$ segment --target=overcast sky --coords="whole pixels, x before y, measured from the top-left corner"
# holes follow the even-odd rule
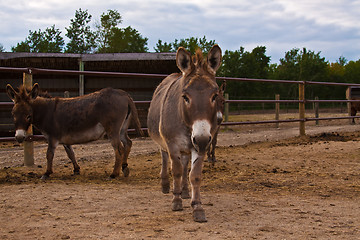
[[[91,27],[94,27],[95,20],[99,20],[101,14],[110,9],[116,9],[122,16],[123,22],[119,27],[131,26],[140,32],[142,36],[148,38],[148,47],[150,52],[154,52],[154,47],[159,39],[168,42],[172,42],[176,39],[206,36],[207,40],[215,40],[223,50],[238,50],[242,45],[247,52],[258,46],[265,46],[267,50],[266,54],[271,57],[271,63],[278,63],[286,52],[294,48],[304,48],[317,52],[321,51],[321,56],[331,62],[336,62],[341,55],[349,60],[360,60],[360,0],[225,0],[183,0],[179,1],[165,0],[90,0],[86,1],[60,0],[0,0],[0,42],[7,52],[19,42],[24,41],[30,30],[34,31],[39,29],[44,30],[54,24],[62,33],[65,40],[66,27],[70,26],[70,19],[74,18],[75,11],[81,8],[88,11],[93,16]]]

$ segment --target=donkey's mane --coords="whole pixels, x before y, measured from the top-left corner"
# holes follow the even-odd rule
[[[21,99],[29,101],[30,99],[29,94],[31,91],[31,89],[29,88],[27,88],[23,85],[22,85],[18,88],[18,92]],[[53,98],[47,91],[43,91],[39,89],[38,96],[46,98]]]
[[[198,48],[195,53],[195,54],[192,58],[194,64],[197,72],[202,69],[202,70],[206,70],[207,68],[207,63],[204,59],[203,54],[200,48]]]

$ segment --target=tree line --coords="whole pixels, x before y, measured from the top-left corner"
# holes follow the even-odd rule
[[[108,53],[131,52],[148,52],[148,38],[144,37],[135,29],[130,26],[121,28],[122,18],[118,10],[109,10],[101,15],[99,20],[96,20],[93,30],[91,26],[92,16],[88,10],[76,10],[74,18],[70,20],[70,26],[65,28],[65,35],[69,40],[66,44],[60,30],[53,25],[44,30],[30,31],[27,38],[11,48],[12,52],[85,53]],[[223,63],[218,72],[218,76],[285,80],[329,82],[360,83],[360,61],[348,61],[342,56],[333,64],[321,57],[321,52],[312,51],[305,48],[301,49],[295,48],[288,51],[278,64],[270,64],[271,57],[266,55],[266,46],[259,46],[250,51],[245,51],[244,46],[234,51],[225,50],[223,57]],[[296,99],[298,95],[298,86],[294,84],[272,84],[257,82],[242,82],[228,81],[227,91],[232,99],[247,99],[256,98],[273,99],[275,94],[280,94],[282,99]],[[181,45],[193,53],[200,47],[206,54],[216,42],[215,40],[208,40],[204,37],[192,37],[181,39],[176,39],[172,42],[163,42],[160,38],[154,48],[154,52],[175,52]],[[308,100],[317,96],[321,99],[343,99],[346,87],[339,87],[319,85],[308,85],[305,90]],[[0,52],[6,51],[0,43]]]

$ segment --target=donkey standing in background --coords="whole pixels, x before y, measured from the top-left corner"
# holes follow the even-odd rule
[[[208,158],[207,161],[213,165],[215,164],[216,160],[215,154],[215,150],[217,142],[217,136],[221,126],[221,124],[223,120],[224,109],[225,105],[225,101],[224,94],[226,86],[226,81],[224,81],[220,87],[219,94],[216,100],[217,110],[217,121],[218,127],[214,136],[212,140],[211,145],[209,149],[207,154]]]
[[[351,102],[350,107],[351,105],[351,116],[356,116],[358,110],[359,112],[360,110],[360,102]],[[360,100],[360,98],[356,97],[355,97],[350,100]],[[352,124],[355,124],[355,118],[352,118]]]
[[[191,158],[191,169],[189,176],[192,190],[191,205],[193,208],[193,217],[196,222],[206,222],[205,212],[201,205],[200,192],[201,177],[204,158],[214,136],[218,128],[217,119],[217,106],[216,101],[219,95],[219,88],[216,82],[215,75],[217,70],[221,64],[221,48],[215,44],[209,52],[206,60],[203,59],[202,53],[199,49],[193,59],[190,53],[181,47],[177,50],[176,61],[177,65],[182,73],[170,75],[162,81],[155,91],[150,105],[147,123],[149,134],[153,140],[160,145],[162,158],[161,181],[162,189],[163,193],[169,193],[170,187],[168,169],[168,160],[170,157],[173,176],[173,190],[172,211],[178,211],[183,209],[181,196],[187,197],[189,193],[187,182],[187,165]]]
[[[8,84],[6,88],[7,94],[15,102],[12,112],[14,119],[16,133],[15,137],[18,142],[23,142],[26,137],[26,132],[30,125],[32,124],[44,134],[48,141],[47,158],[47,169],[42,179],[48,178],[53,172],[53,159],[55,150],[58,144],[63,144],[67,154],[74,166],[74,174],[80,174],[80,168],[76,161],[74,152],[71,145],[89,142],[98,139],[106,133],[110,140],[115,152],[115,163],[113,172],[110,176],[112,179],[120,175],[120,165],[126,178],[129,174],[127,159],[133,142],[128,138],[127,131],[131,117],[134,120],[137,133],[143,135],[140,125],[136,108],[132,98],[125,91],[108,88],[83,96],[73,98],[43,97],[36,82],[29,93],[22,84],[17,92]]]

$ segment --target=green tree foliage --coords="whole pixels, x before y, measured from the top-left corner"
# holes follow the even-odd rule
[[[113,34],[110,38],[109,45],[109,49],[108,47],[107,52],[111,52],[115,53],[126,52],[146,52],[148,51],[147,44],[148,38],[143,38],[139,32],[135,29],[134,29],[129,26],[126,28],[121,29],[119,28],[114,28],[113,30]]]
[[[97,29],[96,33],[97,39],[97,48],[96,52],[105,53],[135,52],[148,52],[147,44],[148,38],[143,38],[139,32],[129,26],[126,28],[119,28],[117,27],[122,21],[121,15],[115,10],[108,10],[108,12],[101,15],[100,22],[96,27]]]
[[[215,43],[215,40],[212,40],[208,41],[205,36],[202,38],[192,37],[184,39],[180,39],[180,40],[176,39],[171,43],[164,42],[164,43],[160,40],[159,39],[154,50],[157,52],[176,52],[179,47],[183,47],[189,51],[193,54],[195,53],[196,49],[200,48],[206,54],[212,47]]]
[[[122,22],[122,18],[120,14],[115,10],[108,10],[108,12],[107,13],[103,13],[100,18],[100,22],[96,24],[96,39],[97,49],[96,51],[100,53],[107,52],[109,48],[110,44],[110,38],[113,36],[115,27]]]
[[[353,83],[360,83],[360,60],[356,60],[358,61],[351,61],[346,65],[344,67],[344,78],[346,82]]]
[[[0,52],[5,52],[5,49],[1,43],[0,44]]]
[[[324,58],[320,56],[320,52],[316,53],[313,51],[308,51],[305,47],[302,50],[295,48],[285,53],[285,57],[280,59],[280,64],[278,65],[273,77],[277,79],[287,80],[306,81],[312,81],[323,82],[328,80],[328,63]],[[286,87],[287,91],[288,92],[284,93],[284,85],[277,89],[283,93],[281,94],[287,98],[297,98],[298,94],[297,86],[294,84],[292,84]],[[324,86],[316,85],[309,85],[306,89],[306,96],[309,98],[313,98],[322,87],[322,90],[329,88]]]
[[[251,52],[247,52],[242,46],[239,50],[234,51],[230,51],[226,50],[223,56],[223,64],[218,73],[221,76],[235,77],[246,78],[267,78],[269,66],[270,58],[269,56],[266,56],[266,47],[262,46],[254,48]],[[229,81],[227,84],[227,92],[229,92],[231,98],[248,98],[255,95],[266,97],[270,94],[268,90],[269,85],[263,83],[257,82],[239,81]]]
[[[83,11],[81,8],[75,12],[75,18],[70,20],[70,25],[68,28],[64,28],[67,30],[66,36],[71,40],[67,43],[65,52],[70,53],[90,53],[95,46],[95,34],[91,30],[89,24],[91,20],[92,16],[88,12],[88,10]]]
[[[153,49],[157,52],[174,52],[173,49],[172,44],[170,43],[164,42],[163,44],[162,40],[159,39],[157,43],[156,42],[156,47]]]
[[[64,40],[61,35],[61,33],[54,25],[43,31],[40,29],[37,31],[29,31],[29,36],[22,42],[18,43],[16,47],[12,47],[12,52],[34,52],[53,53],[57,53],[62,52],[64,44]]]

